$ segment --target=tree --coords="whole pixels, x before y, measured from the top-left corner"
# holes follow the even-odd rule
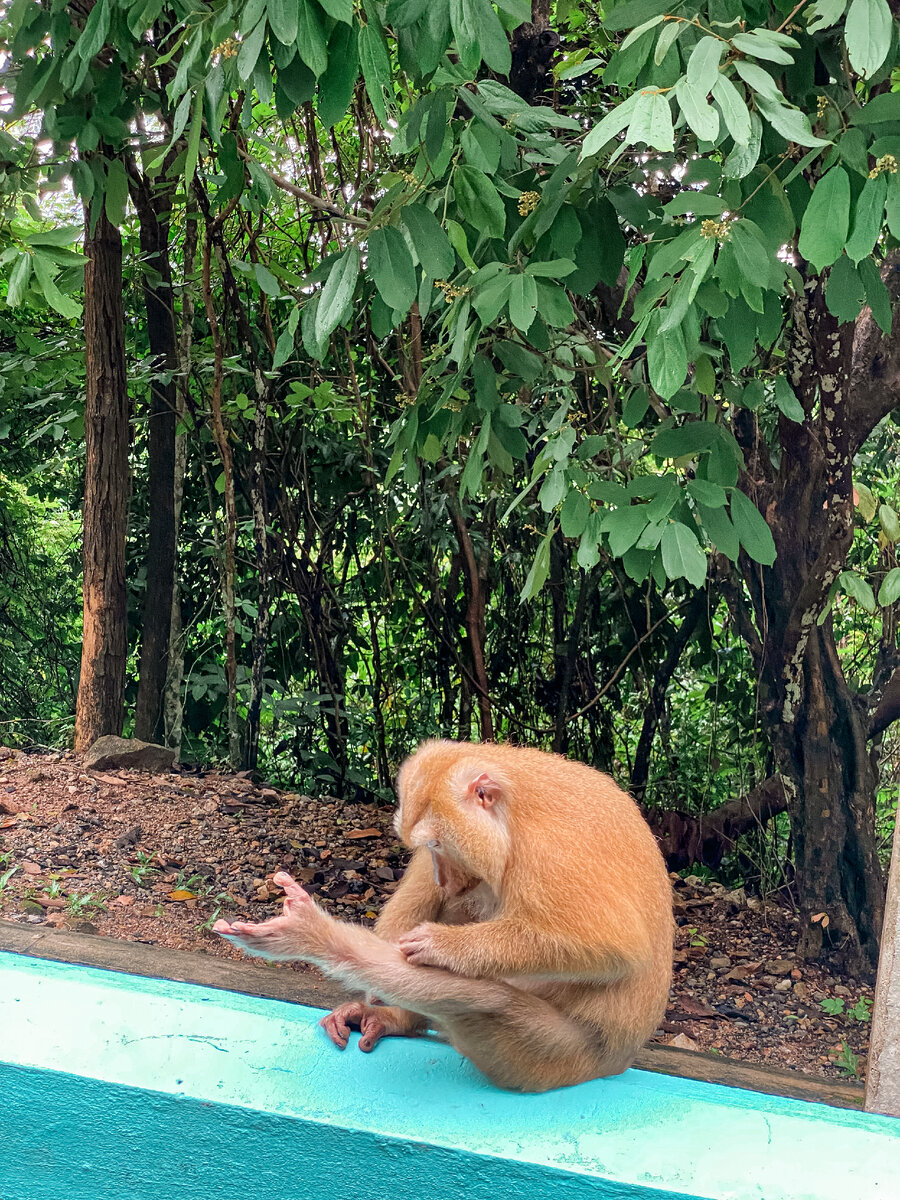
[[[85,340],[85,476],[83,534],[83,580],[84,618],[81,668],[75,724],[75,749],[87,749],[99,736],[121,733],[124,717],[124,696],[127,631],[125,567],[125,540],[128,504],[128,403],[125,368],[124,321],[122,303],[122,246],[119,231],[97,207],[86,209],[84,318]]]

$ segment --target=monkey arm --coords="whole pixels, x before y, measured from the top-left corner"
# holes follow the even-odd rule
[[[547,932],[518,920],[502,917],[495,920],[459,926],[425,923],[400,938],[398,946],[412,965],[440,967],[471,977],[504,979],[520,976],[612,982],[626,975],[632,965],[627,955],[619,948],[584,944],[563,934]]]
[[[397,889],[386,904],[375,926],[376,933],[387,942],[396,943],[399,937],[423,922],[432,921],[438,917],[444,901],[444,892],[435,882],[431,854],[426,849],[418,849],[414,853]]]

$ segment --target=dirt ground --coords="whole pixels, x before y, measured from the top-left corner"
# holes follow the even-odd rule
[[[278,910],[281,890],[271,883],[272,873],[287,868],[333,915],[371,925],[398,882],[407,858],[392,829],[393,810],[280,791],[246,776],[187,770],[159,775],[130,771],[86,772],[74,753],[25,753],[0,747],[0,917],[18,922],[65,927],[110,937],[234,958],[240,954],[208,930],[218,916],[262,919]],[[675,973],[668,1012],[655,1040],[820,1076],[855,1079],[864,1077],[872,993],[857,981],[795,960],[797,920],[786,908],[691,878],[672,877],[677,931]]]

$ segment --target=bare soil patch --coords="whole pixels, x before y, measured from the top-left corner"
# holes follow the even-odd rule
[[[0,917],[24,923],[61,926],[110,937],[234,958],[241,955],[208,930],[217,916],[263,919],[278,909],[281,890],[270,882],[275,871],[287,869],[335,916],[371,925],[398,883],[408,856],[392,831],[393,808],[355,804],[283,791],[241,775],[187,769],[157,776],[133,771],[86,772],[74,753],[25,753],[0,747]],[[796,961],[797,919],[789,909],[690,878],[673,878],[676,922],[675,978],[666,1019],[655,1040],[830,1078],[858,1078],[864,1075],[871,990],[852,978],[834,976],[826,969]],[[297,965],[285,968],[317,976],[313,969]]]

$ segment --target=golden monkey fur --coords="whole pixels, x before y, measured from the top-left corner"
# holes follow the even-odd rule
[[[664,1015],[671,977],[673,928],[670,885],[658,845],[634,802],[608,777],[584,765],[536,750],[513,746],[435,741],[424,744],[399,770],[396,830],[414,854],[400,885],[384,908],[374,932],[330,918],[286,873],[275,878],[287,891],[283,914],[259,925],[218,922],[215,930],[249,952],[273,959],[303,959],[374,998],[341,1006],[321,1022],[336,1045],[346,1046],[351,1025],[361,1028],[360,1048],[369,1050],[382,1036],[435,1028],[498,1086],[525,1091],[541,1091],[624,1071]]]

